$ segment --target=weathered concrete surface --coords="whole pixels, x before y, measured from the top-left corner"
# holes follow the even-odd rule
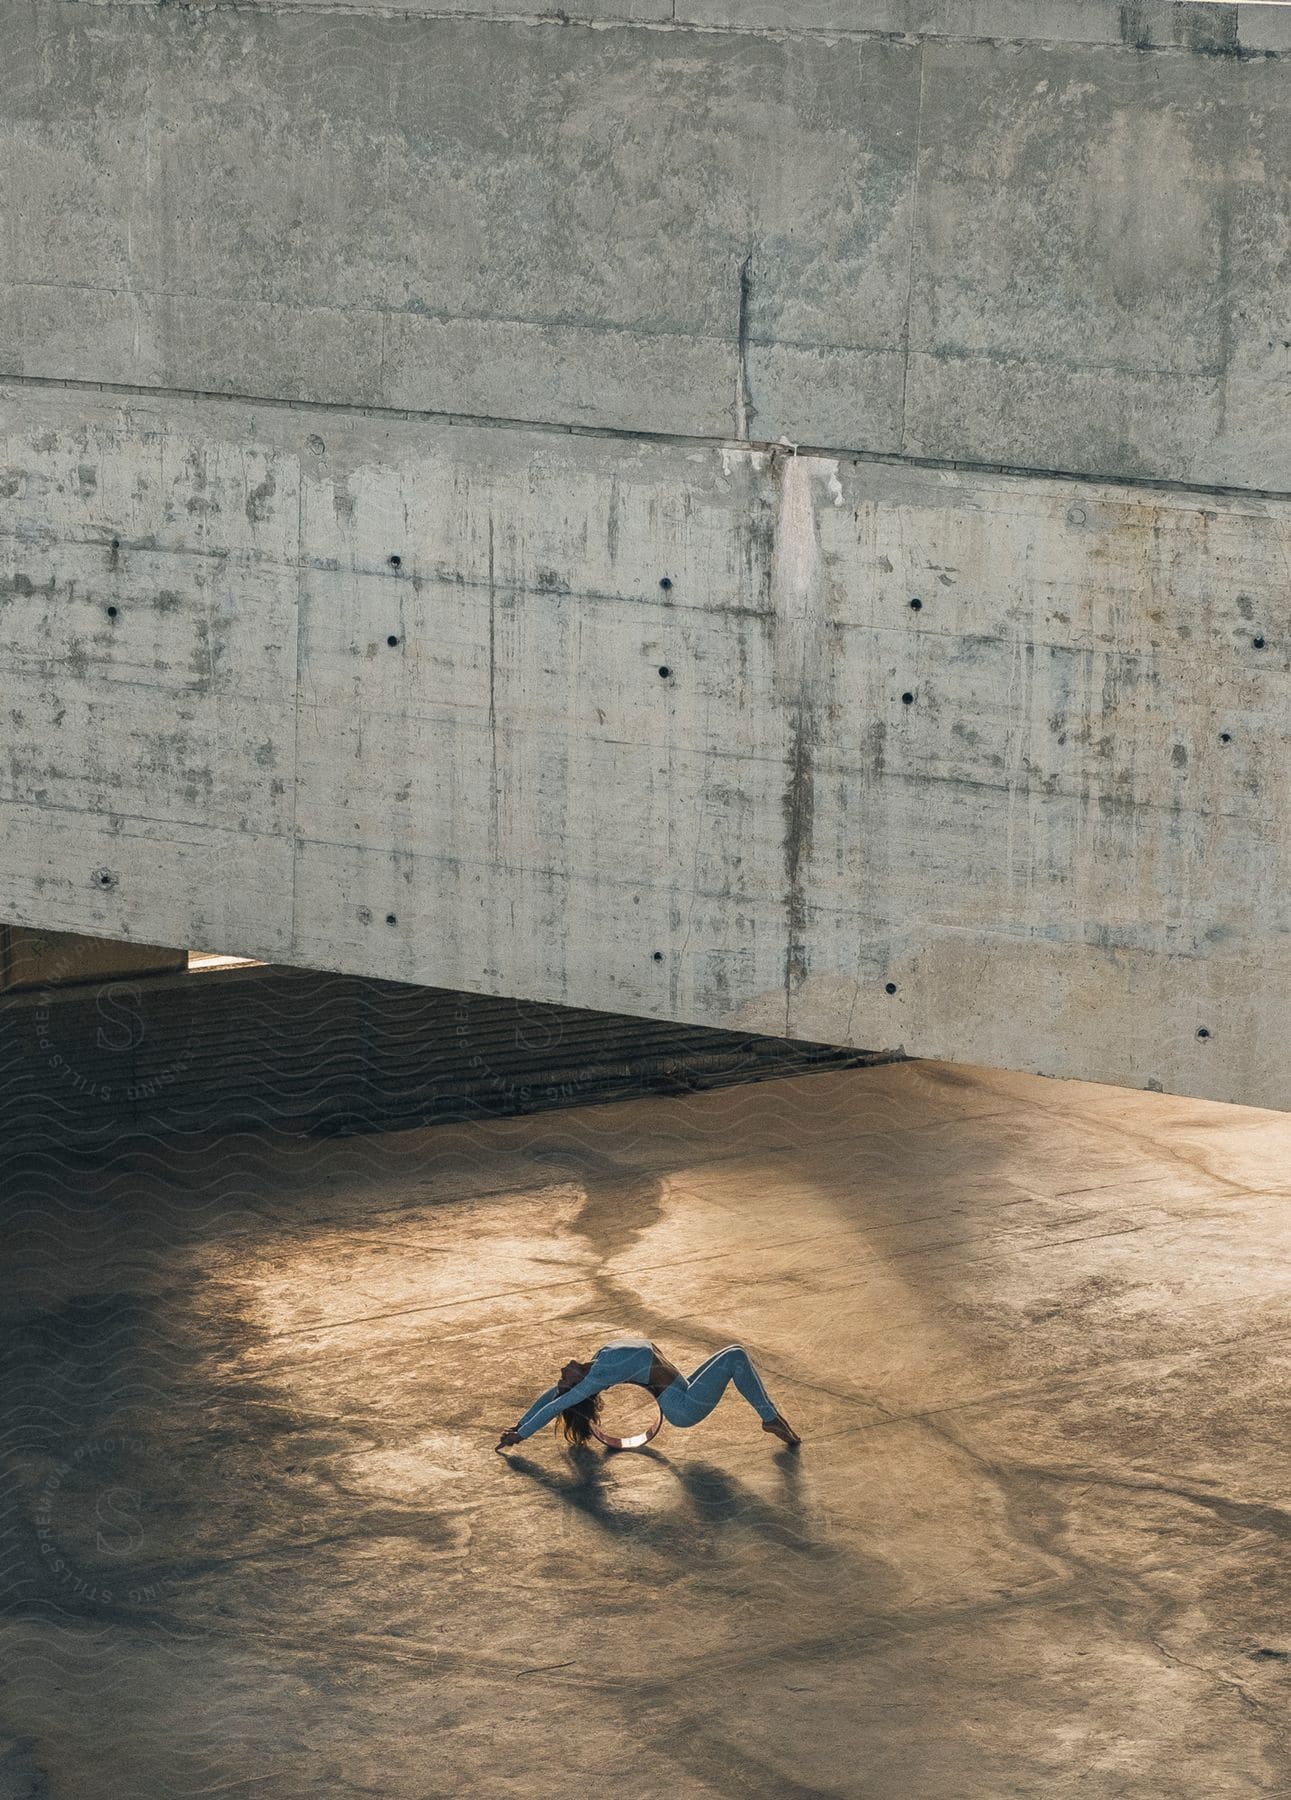
[[[13,1800],[344,1800],[458,1796],[903,1800],[1280,1800],[1291,1788],[1287,1471],[1291,1126],[1283,1115],[909,1064],[700,1097],[342,1143],[153,1145],[69,1184],[6,1194],[3,1597],[0,1780]],[[775,1448],[735,1397],[694,1432],[664,1431],[648,1455],[574,1460],[544,1432],[507,1465],[491,1445],[557,1365],[618,1329],[642,1329],[684,1364],[743,1339],[806,1443],[796,1460]]]
[[[6,908],[15,920],[561,1003],[1288,1105],[1289,685],[1284,603],[1289,521],[1286,503],[914,469],[858,461],[175,400],[127,403],[16,390],[0,414],[11,493],[0,620],[11,743],[4,792]]]
[[[1272,10],[1046,0],[1030,22],[1003,0],[959,8],[882,0],[679,10],[675,21],[608,3],[593,22],[300,8],[22,3],[9,9],[0,139],[10,246],[0,317],[3,787],[0,916],[26,925],[188,945],[401,980],[1291,1106],[1288,928],[1288,570],[1291,65],[1272,50]]]
[[[1120,7],[1115,42],[954,43],[876,33],[921,27],[919,9],[833,5],[808,23],[873,26],[870,36],[485,20],[22,1],[7,20],[5,208],[14,245],[0,330],[0,372],[707,436],[732,436],[1122,477],[1149,476],[1269,489],[1291,488],[1288,245],[1291,241],[1291,74],[1283,57],[1222,55],[1230,7]],[[1050,36],[1055,17],[1108,30],[1109,8],[1049,3],[1031,38]]]
[[[1166,474],[1244,486],[1287,488],[1291,462],[1291,179],[1291,83],[1285,63],[1024,47],[1005,61],[996,47],[956,44],[925,48],[905,447],[916,454],[1128,474]],[[1098,61],[1130,65],[1096,79]]]

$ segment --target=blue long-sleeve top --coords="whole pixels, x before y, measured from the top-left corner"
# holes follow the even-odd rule
[[[555,1385],[540,1395],[518,1422],[515,1429],[521,1438],[528,1438],[569,1407],[607,1388],[620,1383],[648,1384],[653,1363],[654,1349],[650,1340],[634,1336],[621,1338],[601,1348],[593,1358],[587,1375],[573,1387],[562,1393]]]

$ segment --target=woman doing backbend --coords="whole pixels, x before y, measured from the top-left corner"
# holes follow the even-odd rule
[[[655,1396],[664,1419],[676,1427],[691,1427],[711,1413],[729,1383],[755,1408],[763,1422],[763,1429],[793,1447],[801,1441],[770,1400],[745,1349],[730,1345],[701,1364],[688,1379],[648,1339],[624,1336],[599,1349],[590,1363],[571,1359],[562,1369],[559,1381],[538,1398],[512,1429],[504,1431],[496,1448],[499,1452],[522,1441],[559,1416],[567,1440],[585,1445],[600,1411],[602,1390],[627,1382],[645,1387]]]

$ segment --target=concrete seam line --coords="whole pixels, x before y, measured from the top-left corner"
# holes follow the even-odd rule
[[[928,41],[993,46],[1010,49],[1032,46],[1056,49],[1103,49],[1140,55],[1205,56],[1245,61],[1275,59],[1286,53],[1283,49],[1241,44],[1241,12],[1268,11],[1269,0],[1233,0],[1238,16],[1238,41],[1235,48],[1212,47],[1202,43],[1133,43],[1111,35],[1083,38],[1001,35],[929,29],[905,30],[784,24],[758,26],[692,21],[676,18],[676,1],[671,19],[586,18],[554,8],[542,11],[479,11],[416,4],[363,5],[361,0],[235,0],[143,0],[87,0],[97,10],[212,12],[236,12],[277,19],[306,18],[314,14],[383,22],[418,20],[565,28],[572,26],[590,30],[742,37],[772,40],[803,39],[838,41],[920,43]]]
[[[132,397],[142,402],[165,401],[257,406],[290,412],[413,422],[432,420],[455,427],[549,434],[555,436],[749,453],[784,454],[786,446],[778,440],[743,440],[731,437],[649,431],[626,427],[579,425],[558,422],[383,405],[291,398],[250,393],[117,383],[0,372],[0,403],[8,391],[26,389]],[[803,444],[794,446],[797,454],[883,467],[921,469],[937,472],[1083,483],[1090,486],[1191,496],[1280,503],[1291,500],[1291,489],[1265,489],[1230,483],[1211,483],[1095,471],[871,451],[859,446]]]

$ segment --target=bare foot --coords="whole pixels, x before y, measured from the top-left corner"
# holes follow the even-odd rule
[[[801,1443],[801,1439],[781,1416],[777,1415],[775,1419],[763,1422],[762,1429],[775,1436],[790,1447],[796,1447]]]

